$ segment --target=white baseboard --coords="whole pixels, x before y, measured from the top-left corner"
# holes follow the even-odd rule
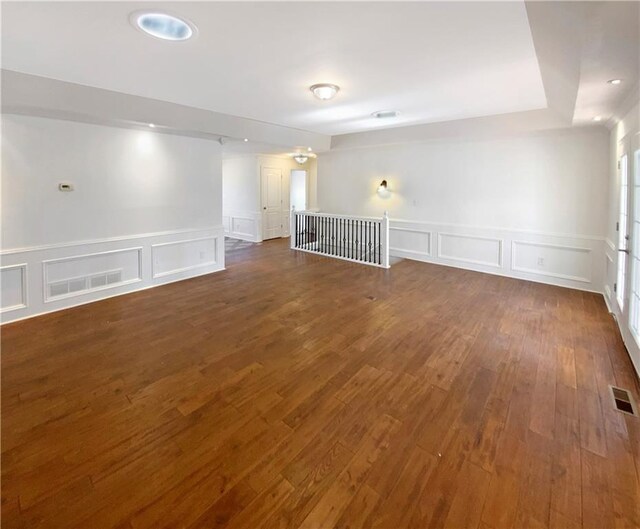
[[[7,323],[181,280],[218,271],[224,270],[224,233],[221,225],[214,227],[113,238],[7,250],[2,252],[2,273],[3,291],[0,307],[2,324]],[[59,291],[58,286],[69,282],[68,291]],[[115,271],[112,282],[106,277]]]

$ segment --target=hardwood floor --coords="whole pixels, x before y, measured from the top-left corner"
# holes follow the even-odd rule
[[[286,241],[273,241],[235,252],[224,271],[2,327],[2,528],[110,528],[403,528],[640,527],[640,420],[613,410],[607,384],[630,388],[640,402],[634,375],[613,321],[599,295],[410,261],[401,261],[388,271],[290,251]]]

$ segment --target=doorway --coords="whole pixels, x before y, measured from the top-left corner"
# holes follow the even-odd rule
[[[295,207],[295,211],[305,211],[307,208],[307,170],[291,170],[290,183],[290,199],[292,207]]]

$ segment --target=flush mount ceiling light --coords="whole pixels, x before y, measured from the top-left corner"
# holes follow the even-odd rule
[[[400,113],[398,111],[388,110],[380,110],[382,111],[377,111],[373,113],[372,114],[373,117],[380,119],[384,119],[397,117]]]
[[[130,19],[131,23],[138,29],[156,38],[165,40],[176,41],[184,41],[194,36],[196,32],[195,26],[181,18],[166,13],[158,12],[139,11],[131,14]]]
[[[337,93],[341,89],[337,85],[325,83],[315,84],[310,87],[310,91],[314,94],[314,96],[321,100],[329,100],[333,98]]]
[[[598,122],[602,121],[602,117],[600,116],[595,116],[593,119],[593,121]]]
[[[302,164],[306,163],[309,157],[307,155],[303,154],[297,154],[293,156],[293,158],[297,163],[302,165]]]
[[[620,79],[612,79],[607,81],[608,83],[613,85],[617,85],[621,84],[622,80]]]

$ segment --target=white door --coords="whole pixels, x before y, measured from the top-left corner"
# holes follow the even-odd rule
[[[281,237],[283,236],[283,217],[282,210],[283,206],[282,195],[282,173],[280,169],[264,167],[261,167],[261,174],[262,219],[263,233],[263,240]]]
[[[619,255],[616,288],[616,298],[618,305],[619,320],[623,339],[636,368],[640,373],[640,138],[636,135],[632,140],[628,140],[622,147],[618,165],[621,188],[627,183],[627,238],[624,233],[619,238],[619,243],[626,240],[626,245],[618,245]],[[621,207],[623,192],[621,191]],[[622,212],[620,216],[622,222]]]
[[[619,253],[617,264],[616,286],[615,291],[619,314],[625,314],[628,308],[627,304],[628,296],[627,282],[628,276],[627,271],[629,267],[630,246],[629,242],[630,220],[629,210],[630,206],[630,195],[631,187],[628,180],[628,157],[626,152],[622,150],[622,153],[618,160],[619,196],[619,215],[616,228],[618,233],[617,248]]]

